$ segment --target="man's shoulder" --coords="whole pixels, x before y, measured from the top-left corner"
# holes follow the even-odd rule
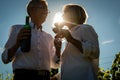
[[[19,24],[15,24],[17,25],[12,25],[12,28],[21,28],[25,25]]]
[[[16,25],[12,25],[10,29],[12,32],[18,32],[25,26],[23,25],[19,24],[21,25],[18,24]]]
[[[47,32],[43,31],[46,36],[51,39],[53,38],[51,34]]]

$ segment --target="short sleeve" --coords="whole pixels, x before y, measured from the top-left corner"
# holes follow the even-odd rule
[[[83,53],[85,57],[88,57],[92,59],[95,59],[99,57],[99,47],[98,36],[96,32],[95,31],[92,26],[88,25],[87,25],[83,28],[82,41]]]
[[[91,25],[90,25],[85,24],[81,25],[72,30],[72,36],[76,39],[80,41],[82,43],[83,53],[84,56],[90,58],[95,59],[99,57],[99,50],[98,35],[97,34]]]
[[[85,57],[92,58],[90,59],[95,59],[99,57],[99,48],[97,44],[92,44],[92,42],[86,41],[87,42],[82,42],[83,53]]]

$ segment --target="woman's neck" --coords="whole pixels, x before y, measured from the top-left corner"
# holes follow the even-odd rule
[[[76,26],[78,25],[73,24],[69,24],[67,25],[70,30]]]
[[[64,25],[68,26],[68,27],[70,30],[74,27],[80,24],[73,23],[68,21],[64,23],[66,24]]]

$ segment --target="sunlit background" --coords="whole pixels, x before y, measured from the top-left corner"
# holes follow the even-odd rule
[[[53,23],[52,27],[54,28],[55,27],[54,24],[57,23],[62,23],[63,22],[62,13],[61,12],[57,12],[57,14],[56,12],[53,18]]]
[[[115,56],[120,50],[120,38],[119,34],[120,30],[120,10],[119,6],[120,4],[120,0],[47,0],[49,5],[49,10],[50,12],[46,21],[43,25],[43,29],[48,32],[54,36],[55,35],[53,31],[52,30],[53,23],[53,19],[55,15],[57,12],[61,12],[63,5],[70,3],[74,3],[79,4],[84,6],[84,7],[87,11],[89,17],[87,23],[93,25],[94,28],[98,34],[99,38],[100,50],[100,67],[102,67],[106,69],[110,68],[113,60]],[[15,24],[23,24],[25,23],[26,9],[26,5],[29,0],[0,0],[0,57],[3,50],[3,48],[8,38],[10,27]],[[12,73],[12,67],[11,63],[7,64],[3,64],[0,58],[0,73],[6,73],[6,71]]]

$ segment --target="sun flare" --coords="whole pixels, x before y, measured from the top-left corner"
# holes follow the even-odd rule
[[[59,12],[55,14],[53,21],[53,23],[58,22],[63,22],[62,13]]]
[[[53,28],[54,26],[54,25],[56,22],[61,23],[63,22],[62,13],[58,12],[57,12],[54,17],[53,20]]]

